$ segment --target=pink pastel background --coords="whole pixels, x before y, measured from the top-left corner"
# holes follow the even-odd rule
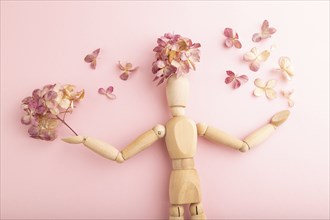
[[[153,48],[158,37],[167,32],[178,33],[201,43],[201,62],[197,64],[197,71],[190,74],[191,92],[187,114],[197,122],[204,122],[241,138],[267,122],[273,114],[288,107],[283,96],[269,102],[265,97],[256,98],[252,96],[254,78],[281,80],[275,90],[294,89],[293,99],[296,103],[287,122],[277,130],[275,134],[260,146],[245,154],[199,139],[196,160],[202,187],[204,209],[209,219],[329,219],[329,2],[293,1],[263,2],[227,1],[187,2],[83,1],[1,1],[1,219],[166,219],[168,215],[168,181],[171,168],[164,141],[160,140],[151,147],[121,165],[103,158],[81,146],[66,144],[59,138],[52,142],[39,141],[28,137],[27,128],[20,123],[21,114],[20,101],[35,89],[49,83],[71,83],[86,91],[86,98],[66,120],[79,134],[92,136],[106,141],[121,149],[136,137],[158,123],[165,124],[170,116],[166,103],[164,86],[157,87],[152,81],[151,64],[154,59]],[[269,49],[272,44],[278,45],[267,62],[263,63],[259,72],[251,72],[246,62],[242,61],[242,55],[256,45],[260,49]],[[290,82],[282,81],[280,75],[271,70],[278,67],[277,61],[280,56],[290,56],[297,74]],[[223,47],[223,29],[230,26],[238,31],[243,47],[239,50],[234,48],[228,49]],[[252,34],[258,31],[264,18],[279,31],[270,38],[258,44],[251,41]],[[236,91],[223,82],[229,69],[249,76],[250,81]],[[127,81],[120,80],[116,64],[119,60],[123,62],[131,62],[141,68]],[[83,60],[86,54],[99,47],[101,51],[96,70],[92,70]],[[111,101],[97,93],[97,88],[113,85],[118,99]],[[60,137],[72,136],[71,132],[62,125],[59,133]]]

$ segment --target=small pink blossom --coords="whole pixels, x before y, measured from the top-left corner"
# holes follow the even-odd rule
[[[258,42],[262,40],[263,39],[270,38],[272,34],[274,34],[276,31],[276,29],[272,27],[269,27],[269,22],[266,20],[264,20],[264,21],[261,28],[261,33],[255,33],[252,38],[253,43],[254,42]]]
[[[266,61],[270,55],[270,52],[267,50],[265,50],[260,53],[258,49],[255,47],[250,50],[252,51],[250,51],[245,54],[244,55],[243,59],[246,61],[250,62],[250,70],[254,71],[254,72],[258,71],[260,67],[260,63]]]
[[[92,52],[92,54],[89,54],[85,56],[84,61],[88,63],[90,63],[90,67],[93,69],[96,69],[96,60],[99,54],[100,50],[100,48],[97,49]]]
[[[246,83],[248,81],[248,77],[246,75],[242,75],[238,76],[233,72],[229,70],[226,71],[226,72],[228,76],[227,78],[226,76],[225,83],[227,84],[232,83],[232,87],[235,89],[239,88],[240,87],[242,83]]]
[[[230,47],[235,46],[235,48],[236,48],[240,49],[242,46],[241,41],[240,43],[238,33],[233,30],[234,29],[229,28],[225,28],[224,33],[224,35],[228,38],[225,41],[225,46],[229,48],[232,48]]]
[[[124,65],[121,64],[119,60],[118,65],[119,69],[123,71],[120,76],[121,79],[126,81],[129,77],[130,74],[136,71],[139,67],[132,67],[134,66],[130,63],[127,63]]]
[[[108,98],[112,100],[115,99],[116,99],[116,95],[114,93],[113,95],[114,88],[113,86],[109,86],[107,89],[101,88],[98,89],[98,93],[104,95]]]

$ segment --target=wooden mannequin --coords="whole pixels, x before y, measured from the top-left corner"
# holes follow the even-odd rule
[[[167,101],[173,117],[167,122],[166,126],[158,125],[141,135],[130,144],[124,148],[121,152],[111,145],[90,137],[77,136],[63,139],[64,142],[75,144],[82,143],[87,147],[106,158],[121,163],[145,149],[159,139],[165,137],[165,140],[169,155],[172,161],[172,169],[169,186],[169,194],[171,207],[169,211],[170,215],[169,220],[184,220],[184,205],[190,205],[190,210],[191,220],[206,219],[201,202],[201,194],[198,174],[194,167],[194,157],[196,152],[198,135],[203,136],[212,141],[218,144],[229,146],[242,152],[245,152],[262,142],[272,134],[278,126],[282,124],[289,116],[289,111],[285,110],[274,115],[269,123],[258,129],[242,141],[222,131],[202,123],[197,124],[185,115],[186,102],[189,94],[189,83],[185,76],[178,77],[173,76],[168,79],[166,89]]]

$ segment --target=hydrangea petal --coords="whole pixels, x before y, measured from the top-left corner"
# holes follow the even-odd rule
[[[112,93],[114,89],[114,87],[113,86],[109,86],[106,91],[106,93]]]
[[[234,80],[232,85],[234,89],[236,89],[240,87],[241,86],[241,82],[238,80],[236,79]]]
[[[273,79],[271,80],[269,80],[266,85],[266,88],[274,88],[276,86],[277,82],[277,80]]]
[[[21,123],[27,125],[31,124],[32,118],[33,117],[29,114],[25,114],[27,115],[22,116],[21,121]]]
[[[225,46],[229,48],[230,48],[233,46],[233,42],[232,39],[227,38],[225,41]]]
[[[125,72],[121,74],[120,77],[121,79],[126,81],[128,78],[128,73]]]
[[[228,84],[232,82],[235,78],[231,76],[225,78],[225,83]]]
[[[255,54],[252,52],[249,52],[245,53],[243,58],[244,58],[245,61],[252,61],[256,59],[256,54]]]
[[[263,88],[267,85],[259,78],[257,78],[254,82],[255,86],[260,87],[258,88]]]
[[[262,61],[266,61],[270,55],[270,52],[268,50],[264,50],[263,52],[258,55],[258,60]]]
[[[261,39],[261,34],[259,33],[255,33],[252,37],[252,41],[255,42],[260,42],[262,38]]]
[[[233,43],[235,47],[236,48],[240,49],[242,46],[241,42],[238,40],[233,40]]]
[[[260,66],[260,63],[257,59],[255,60],[254,61],[250,63],[250,70],[254,71],[255,72],[259,70]]]
[[[230,28],[225,28],[224,33],[225,36],[229,38],[233,38],[234,37],[233,30]]]
[[[266,97],[270,99],[275,99],[277,97],[276,92],[276,91],[271,88],[267,88],[265,89]]]
[[[263,95],[265,93],[264,89],[260,88],[256,88],[253,93],[255,96],[259,97]]]

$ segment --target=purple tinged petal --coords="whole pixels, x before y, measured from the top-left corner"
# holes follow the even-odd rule
[[[106,91],[107,95],[108,93],[112,93],[114,89],[114,87],[113,86],[109,86]]]
[[[233,38],[233,30],[230,28],[225,28],[224,33],[225,36],[229,38]]]
[[[274,34],[277,30],[274,28],[272,27],[268,29],[268,33],[270,34]]]
[[[247,82],[249,80],[248,76],[244,75],[240,75],[242,76],[236,77],[243,82]]]
[[[225,83],[228,84],[232,82],[235,78],[231,76],[225,78]]]
[[[85,62],[90,63],[94,61],[95,60],[95,56],[90,54],[88,54],[84,59]]]
[[[29,114],[25,114],[27,115],[22,116],[21,121],[21,123],[27,125],[31,124],[32,118],[33,117]]]
[[[255,33],[252,38],[252,41],[255,42],[260,42],[262,38],[260,33]]]
[[[99,55],[100,49],[101,48],[99,48],[95,50],[91,53],[93,54],[95,58]]]
[[[94,59],[91,63],[91,65],[90,65],[92,69],[96,69],[96,59]]]
[[[240,49],[242,46],[240,41],[238,40],[234,40],[233,43],[236,48]]]
[[[164,82],[165,78],[163,78],[158,82],[157,86],[158,86]]]
[[[233,71],[227,70],[226,72],[228,76],[235,77],[236,77],[235,73]]]
[[[236,89],[240,87],[241,86],[241,82],[239,80],[235,79],[233,82],[233,88]]]
[[[40,98],[41,96],[41,90],[40,89],[36,89],[32,92],[32,96],[35,98]]]
[[[250,66],[250,70],[255,71],[253,72],[257,72],[258,71],[260,67],[260,63],[257,61],[253,61],[255,62],[251,62]]]
[[[269,24],[268,20],[264,20],[263,24],[262,25],[261,30],[264,31],[268,29],[269,25]]]
[[[107,93],[106,92],[104,88],[99,88],[98,91],[98,93],[103,95]]]
[[[125,72],[121,74],[120,77],[121,79],[126,81],[128,78],[128,73]]]
[[[233,40],[229,38],[228,37],[225,41],[225,46],[229,48],[231,48],[233,45]]]

